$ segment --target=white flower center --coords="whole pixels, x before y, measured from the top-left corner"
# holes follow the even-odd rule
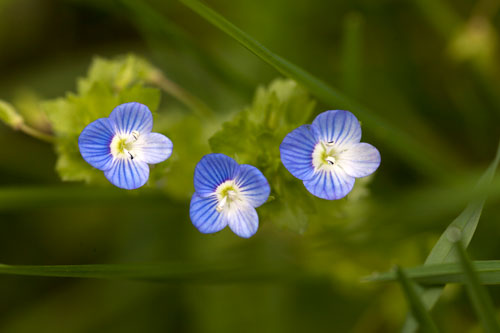
[[[217,197],[218,203],[215,209],[220,213],[225,210],[230,210],[234,204],[243,200],[241,192],[239,188],[233,180],[228,180],[223,183],[216,188],[215,194]]]
[[[126,159],[130,159],[132,160],[136,157],[136,153],[134,151],[134,145],[139,138],[139,131],[133,131],[130,133],[120,133],[115,135],[112,140],[110,145],[111,153],[114,158]]]
[[[313,159],[312,163],[316,172],[319,171],[332,171],[341,159],[341,154],[346,150],[340,150],[334,141],[328,142],[324,141],[320,141],[315,147],[312,155]]]

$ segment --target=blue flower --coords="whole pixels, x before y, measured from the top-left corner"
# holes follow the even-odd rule
[[[195,168],[194,181],[195,193],[192,197],[190,207],[190,217],[194,226],[202,233],[214,233],[220,231],[228,225],[232,231],[240,237],[247,238],[255,234],[258,228],[259,220],[255,209],[267,201],[270,193],[270,188],[266,178],[258,169],[250,165],[240,165],[231,158],[223,154],[208,154],[202,158]]]
[[[302,181],[309,192],[320,198],[331,200],[343,198],[352,190],[356,178],[364,177],[373,173],[379,166],[381,160],[379,151],[370,144],[360,142],[361,136],[361,128],[358,120],[351,112],[341,110],[325,111],[317,116],[311,125],[303,125],[288,134],[280,145],[281,161],[291,174]]]
[[[103,171],[106,177],[113,185],[125,189],[135,189],[144,185],[149,177],[149,164],[159,163],[170,157],[173,147],[171,140],[159,133],[151,133],[153,122],[153,117],[147,106],[134,102],[118,105],[112,112],[108,118],[100,118],[89,124],[81,133],[78,142],[81,155],[91,166]]]

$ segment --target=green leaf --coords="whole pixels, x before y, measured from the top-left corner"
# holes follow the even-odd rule
[[[480,216],[486,199],[486,195],[480,195],[478,198],[469,203],[465,209],[447,228],[443,233],[431,251],[424,264],[425,265],[444,263],[457,261],[458,257],[453,244],[453,240],[450,240],[450,235],[452,236],[458,232],[461,234],[463,243],[465,247],[469,244],[477,227]],[[421,290],[420,293],[425,305],[428,310],[432,309],[442,293],[443,287],[435,287]],[[494,159],[477,184],[479,188],[488,184],[492,181],[500,161],[500,143]],[[403,328],[403,332],[414,332],[417,328],[416,322],[409,316]]]
[[[480,319],[486,332],[495,333],[500,332],[500,328],[492,301],[486,290],[481,284],[478,276],[460,240],[458,240],[455,244],[456,251],[459,255],[460,264],[464,273],[467,291],[475,309],[476,313]]]
[[[293,79],[306,88],[320,100],[336,109],[344,108],[353,111],[373,134],[382,142],[393,149],[395,153],[404,158],[418,169],[424,171],[427,175],[435,177],[441,180],[450,176],[449,171],[455,169],[454,156],[438,151],[432,150],[432,145],[422,144],[420,140],[409,136],[404,130],[390,124],[370,110],[349,99],[339,92],[301,68],[272,52],[250,36],[235,26],[219,14],[202,3],[196,0],[179,0],[184,4],[237,41],[260,58],[288,77]]]
[[[133,101],[146,104],[154,114],[160,102],[160,90],[145,86],[145,80],[156,70],[145,61],[131,55],[111,60],[96,58],[90,66],[87,77],[79,79],[77,93],[68,93],[65,97],[42,102],[42,108],[47,115],[56,138],[56,151],[59,156],[55,167],[63,181],[79,181],[83,180],[90,183],[98,183],[107,184],[102,172],[95,169],[85,162],[79,153],[78,138],[82,130],[89,124],[99,118],[108,117],[112,110],[120,104]]]
[[[405,269],[406,274],[413,280],[424,286],[441,285],[449,283],[465,283],[466,279],[460,263],[456,262],[450,263],[424,265]],[[500,284],[500,260],[492,260],[488,261],[475,261],[472,263],[475,271],[476,271],[482,284],[491,285],[496,285]],[[375,282],[381,282],[394,281],[398,278],[393,270],[388,272],[380,273],[375,273],[365,278],[364,281]]]
[[[109,264],[87,265],[64,265],[48,266],[8,265],[0,264],[0,274],[30,276],[110,279],[134,280],[167,283],[227,283],[231,282],[246,283],[274,282],[279,283],[300,279],[305,276],[294,268],[286,267],[255,267],[235,263],[196,263],[174,262],[173,263],[141,264]]]
[[[304,89],[291,80],[277,79],[270,83],[269,87],[259,87],[255,95],[252,106],[241,111],[231,120],[223,123],[222,129],[214,134],[209,141],[212,151],[237,157],[240,163],[254,163],[258,162],[260,166],[275,171],[280,166],[279,145],[287,133],[308,121],[316,103]]]
[[[401,268],[397,267],[396,270],[397,277],[404,292],[413,314],[417,319],[423,329],[424,332],[438,332],[437,328],[430,316],[421,300],[416,288],[413,282],[409,280],[405,273]]]
[[[22,117],[15,109],[12,105],[4,101],[0,100],[0,120],[4,122],[7,125],[15,129],[18,129],[24,121]]]
[[[278,225],[299,232],[304,232],[307,226],[309,213],[314,212],[314,204],[304,188],[302,182],[290,176],[281,164],[279,147],[284,137],[292,130],[309,121],[316,103],[310,97],[307,91],[300,86],[294,81],[287,79],[276,79],[266,87],[258,87],[251,106],[242,110],[231,119],[222,125],[222,129],[215,133],[209,140],[210,146],[213,152],[222,153],[234,157],[239,163],[252,164],[261,170],[269,181],[273,192],[271,201],[259,209],[263,221],[271,220]]]

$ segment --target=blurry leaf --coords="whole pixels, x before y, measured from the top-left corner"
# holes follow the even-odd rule
[[[435,177],[441,180],[448,178],[451,170],[456,169],[455,156],[442,151],[432,150],[432,146],[425,145],[419,140],[408,135],[404,130],[391,125],[371,111],[349,99],[339,92],[304,70],[272,52],[250,36],[235,26],[216,12],[197,0],[181,0],[181,2],[240,43],[249,50],[283,74],[295,80],[306,88],[320,100],[336,109],[347,109],[358,115],[360,119],[379,141],[383,142],[400,156],[415,166],[417,170],[425,172],[428,176]]]
[[[438,332],[437,328],[431,318],[425,307],[422,302],[415,286],[413,282],[409,280],[404,271],[397,266],[396,271],[397,277],[404,292],[413,314],[417,319],[421,326],[424,332]]]
[[[96,58],[91,65],[86,78],[79,79],[77,93],[68,93],[65,97],[43,102],[42,107],[49,119],[56,138],[56,149],[58,156],[56,168],[62,179],[66,181],[75,181],[84,180],[88,182],[106,182],[103,173],[93,168],[83,160],[79,152],[78,143],[78,138],[82,130],[90,123],[99,118],[108,117],[112,110],[120,104],[133,101],[146,104],[154,114],[159,104],[160,92],[156,89],[146,87],[144,82],[154,68],[142,59],[130,55],[112,60],[107,60],[100,58]]]
[[[94,59],[86,77],[78,80],[78,93],[82,95],[86,94],[93,84],[99,82],[109,87],[113,90],[120,90],[137,83],[142,83],[148,80],[149,78],[157,69],[150,64],[145,60],[133,55],[126,55],[128,56],[118,58],[114,60],[110,60],[98,57]]]
[[[453,243],[449,236],[460,232],[464,246],[468,246],[476,229],[486,199],[486,195],[481,195],[479,198],[469,203],[465,209],[447,228],[443,233],[427,258],[424,265],[452,262],[457,261],[457,255]],[[421,290],[422,298],[427,309],[432,309],[442,293],[443,287],[436,287]],[[479,181],[478,186],[480,187],[490,183],[494,176],[500,161],[500,146],[499,144],[495,158],[483,175]],[[402,332],[414,332],[417,328],[416,322],[410,317],[408,317]]]
[[[4,122],[7,125],[15,129],[18,129],[24,121],[22,117],[15,109],[12,105],[4,101],[0,100],[0,120]]]
[[[405,269],[406,274],[413,280],[423,285],[443,285],[449,283],[465,283],[466,279],[460,263],[456,262],[450,263],[424,265]],[[489,261],[474,261],[473,264],[474,268],[477,273],[482,284],[495,285],[500,284],[500,260],[491,260]],[[391,271],[383,273],[376,273],[363,279],[365,281],[376,282],[391,281],[395,281],[397,278],[395,271]]]
[[[470,260],[459,238],[455,243],[455,247],[459,256],[461,267],[465,277],[465,282],[469,296],[472,302],[476,312],[481,321],[486,332],[495,333],[500,332],[500,326],[497,321],[496,314],[492,301],[486,290],[481,284],[477,273],[474,269],[474,266]]]
[[[286,281],[293,281],[303,277],[303,273],[291,267],[252,267],[247,265],[228,263],[194,263],[176,262],[174,263],[142,264],[121,264],[77,265],[35,266],[17,266],[0,264],[0,274],[32,276],[85,278],[134,280],[170,283],[203,283],[256,282],[273,282],[282,283]]]
[[[21,210],[25,211],[32,208],[49,208],[53,207],[60,208],[64,206],[83,206],[91,204],[102,205],[108,205],[113,204],[126,205],[137,204],[143,207],[147,204],[165,205],[165,202],[169,202],[175,205],[179,203],[161,192],[153,189],[143,189],[139,195],[133,193],[121,191],[117,188],[111,187],[106,188],[87,186],[68,186],[44,186],[4,187],[0,188],[0,212]]]
[[[194,168],[202,156],[210,152],[208,141],[209,134],[213,133],[213,129],[211,125],[206,122],[202,122],[199,118],[191,114],[174,110],[169,110],[157,121],[155,126],[168,136],[175,139],[173,152],[167,163],[162,163],[151,166],[150,183],[154,183],[156,187],[165,189],[168,194],[174,198],[181,200],[189,200],[194,192],[193,185],[193,180]]]

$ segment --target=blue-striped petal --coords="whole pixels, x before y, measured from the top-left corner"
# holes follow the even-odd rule
[[[132,102],[119,105],[112,112],[109,117],[109,118],[114,125],[116,131],[123,133],[131,133],[132,131],[136,131],[142,134],[151,132],[153,125],[153,118],[151,113],[147,106],[136,102]]]
[[[303,125],[286,135],[280,146],[281,160],[286,169],[294,176],[299,179],[303,180],[313,177],[314,167],[312,163],[312,155],[317,141],[317,131],[314,126],[308,125]]]
[[[107,179],[114,185],[120,188],[129,190],[136,189],[144,185],[147,181],[149,177],[149,167],[147,163],[139,160],[126,158],[120,158],[118,159],[114,159],[111,168],[105,171],[104,173]]]
[[[234,179],[239,169],[239,164],[231,158],[223,154],[209,154],[204,156],[196,166],[194,174],[194,186],[197,194],[204,197],[213,194],[218,186],[227,180],[231,180]]]
[[[253,207],[258,207],[266,202],[269,196],[270,192],[270,188],[269,184],[267,180],[260,170],[253,166],[249,165],[240,165],[239,172],[235,178],[235,182],[247,202]]]
[[[359,143],[361,138],[361,128],[358,120],[351,112],[342,110],[330,110],[322,113],[316,117],[312,124],[318,128],[320,139],[327,142],[334,142],[338,148],[343,146],[355,143]]]
[[[200,232],[205,233],[214,233],[219,231],[223,229],[227,224],[226,220],[223,215],[216,210],[217,200],[215,196],[206,197],[202,197],[195,193],[192,197],[190,205],[190,217],[193,224]]]
[[[313,178],[304,181],[304,184],[307,190],[312,194],[322,199],[333,200],[340,199],[346,196],[352,189],[354,184],[355,178],[345,173],[338,165],[333,171],[328,171],[322,170],[315,173]]]
[[[106,170],[110,168],[112,163],[112,157],[110,149],[110,144],[114,135],[113,129],[108,119],[109,118],[101,118],[87,125],[82,132],[79,137],[78,143],[80,152],[84,160],[94,167],[100,170]]]
[[[140,135],[138,139],[134,144],[133,152],[137,154],[137,158],[149,164],[154,164],[159,163],[165,160],[171,156],[173,147],[172,141],[164,135],[157,133],[149,133],[144,135]]]
[[[358,178],[367,176],[376,171],[380,164],[381,158],[379,151],[373,146],[367,143],[359,143],[351,146],[343,152],[339,157],[339,164],[348,175]]]
[[[248,205],[240,205],[233,207],[229,211],[224,211],[224,215],[226,216],[228,224],[231,230],[237,235],[243,238],[248,238],[255,234],[258,228],[259,223],[259,219],[256,210],[252,206]]]

